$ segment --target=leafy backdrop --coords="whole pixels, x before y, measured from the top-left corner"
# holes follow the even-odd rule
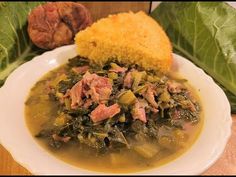
[[[3,85],[4,81],[9,74],[16,68],[23,63],[31,59],[43,51],[38,49],[34,46],[32,44],[29,38],[27,31],[27,16],[31,9],[43,2],[0,2],[0,86]]]
[[[179,3],[166,3],[161,3],[150,15],[161,24],[167,33],[172,43],[175,52],[187,58],[200,67],[207,73],[214,78],[217,83],[221,86],[230,100],[232,112],[236,113],[236,10],[226,3],[220,2],[197,2]]]

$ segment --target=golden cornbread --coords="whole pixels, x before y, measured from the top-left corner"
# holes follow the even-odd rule
[[[76,34],[75,41],[77,46],[77,50],[79,55],[87,58],[98,64],[103,65],[107,60],[112,59],[116,59],[120,62],[131,64],[137,64],[146,69],[151,69],[163,72],[167,72],[170,68],[172,61],[172,49],[171,44],[166,34],[163,30],[161,26],[153,19],[144,13],[141,11],[137,13],[130,12],[126,13],[121,13],[114,15],[110,15],[106,18],[101,19],[95,23],[91,26],[80,32]]]

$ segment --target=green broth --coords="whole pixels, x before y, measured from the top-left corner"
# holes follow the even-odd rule
[[[137,172],[154,168],[158,167],[172,161],[177,158],[190,149],[198,137],[201,131],[203,124],[203,111],[200,111],[200,121],[196,125],[192,126],[190,131],[187,132],[187,137],[182,148],[178,149],[174,151],[166,150],[162,150],[156,155],[152,158],[148,159],[141,157],[136,153],[132,150],[126,148],[122,148],[119,152],[114,155],[114,153],[110,152],[102,154],[97,154],[95,150],[84,145],[74,142],[68,142],[67,146],[63,146],[62,148],[58,149],[54,149],[48,145],[44,139],[39,139],[35,138],[38,143],[46,150],[52,154],[59,159],[77,167],[89,170],[96,171],[114,173],[128,173]],[[49,99],[47,92],[47,82],[57,77],[57,73],[62,72],[66,65],[64,65],[59,67],[48,73],[39,80],[31,90],[27,99],[25,109],[25,116],[27,125],[33,137],[43,128],[50,126],[50,123],[54,121],[56,116],[59,105]],[[192,88],[188,84],[188,88],[192,93],[199,103],[200,101],[197,92]],[[154,146],[157,145],[153,142]]]

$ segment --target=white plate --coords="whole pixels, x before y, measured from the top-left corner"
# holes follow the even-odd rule
[[[38,175],[47,174],[102,174],[102,173],[86,171],[68,164],[51,155],[36,143],[26,126],[24,116],[24,102],[30,89],[42,75],[65,62],[76,55],[75,46],[71,45],[58,48],[52,51],[47,52],[22,65],[9,76],[5,84],[0,90],[0,142],[12,155],[14,159],[31,172]],[[199,90],[199,95],[203,105],[204,113],[204,126],[199,138],[191,148],[184,154],[175,160],[161,167],[135,174],[188,174],[193,175],[200,174],[216,161],[223,151],[230,135],[231,127],[231,123],[230,105],[224,93],[219,86],[215,84],[211,77],[210,77],[189,61],[180,56],[173,54],[174,58],[174,65],[177,66],[179,72],[189,81],[192,86]]]

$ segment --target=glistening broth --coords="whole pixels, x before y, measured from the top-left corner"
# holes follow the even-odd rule
[[[75,140],[71,140],[65,143],[59,148],[54,148],[49,145],[47,139],[41,138],[35,138],[37,142],[49,152],[58,158],[72,165],[85,169],[95,171],[115,173],[128,173],[137,172],[150,169],[155,168],[174,160],[190,149],[200,134],[203,123],[203,112],[202,109],[199,113],[199,119],[197,123],[191,124],[186,122],[186,131],[175,129],[172,130],[177,142],[181,138],[181,144],[178,144],[178,148],[172,148],[168,141],[164,136],[159,138],[158,141],[144,141],[140,138],[140,142],[132,142],[132,139],[128,138],[128,141],[131,146],[130,148],[125,147],[121,147],[117,150],[114,151],[112,148],[108,149],[104,152],[99,152],[94,148]],[[60,107],[60,102],[51,99],[48,93],[48,84],[59,77],[61,73],[68,69],[67,65],[63,65],[51,71],[44,76],[34,85],[29,94],[29,96],[26,102],[25,111],[26,122],[30,131],[33,136],[37,135],[42,129],[50,129],[58,116],[58,111]],[[198,96],[198,91],[193,89],[189,84],[185,84],[185,85],[191,93],[195,100],[200,103]],[[138,148],[133,148],[132,144],[138,144]],[[176,73],[172,73],[171,75],[176,75]],[[151,152],[142,152],[146,150]]]

